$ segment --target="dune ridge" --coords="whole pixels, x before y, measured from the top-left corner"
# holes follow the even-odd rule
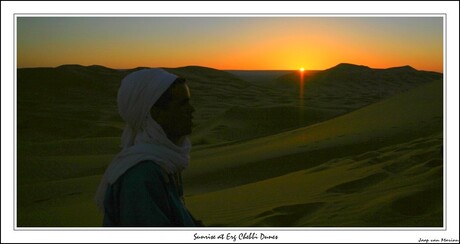
[[[352,145],[358,145],[358,149],[363,145],[369,145],[362,150],[368,150],[369,146],[379,146],[440,131],[442,131],[442,99],[438,99],[442,94],[442,82],[435,81],[407,93],[336,118],[331,120],[310,126],[262,138],[227,146],[207,150],[202,152],[198,151],[193,154],[194,163],[185,175],[191,177],[203,178],[199,174],[207,174],[219,170],[228,171],[232,167],[239,167],[244,164],[275,158],[283,162],[283,156],[296,154],[307,156],[307,152],[317,153],[325,149],[337,148],[337,153],[343,148]],[[194,167],[200,170],[195,171]]]

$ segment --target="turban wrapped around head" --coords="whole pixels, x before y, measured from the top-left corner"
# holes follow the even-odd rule
[[[150,109],[160,97],[171,85],[178,77],[161,69],[145,69],[134,72],[128,75],[122,80],[117,99],[119,114],[126,123],[126,125],[122,137],[122,146],[125,148],[133,145],[136,135],[146,126],[146,122],[149,116]]]

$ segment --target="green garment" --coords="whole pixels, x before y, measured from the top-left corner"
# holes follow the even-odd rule
[[[183,193],[180,175],[167,175],[165,171],[153,161],[143,161],[134,166],[126,172],[113,184],[109,186],[106,192],[104,202],[105,213],[104,214],[103,226],[112,227],[121,227],[125,226],[138,227],[162,227],[195,226],[198,224],[189,213],[183,202]]]

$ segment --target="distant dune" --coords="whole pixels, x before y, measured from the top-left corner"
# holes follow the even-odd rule
[[[196,108],[193,132],[191,138],[194,145],[190,167],[184,173],[186,200],[193,213],[210,226],[292,226],[307,227],[330,226],[366,227],[373,226],[405,227],[422,226],[442,226],[443,220],[442,190],[443,180],[443,74],[416,70],[409,66],[386,69],[377,69],[351,64],[340,64],[327,70],[306,72],[303,101],[299,95],[299,71],[225,71],[199,66],[172,68],[168,70],[187,79],[192,93],[192,103]],[[37,68],[17,69],[17,166],[18,226],[64,227],[69,226],[100,226],[101,217],[92,201],[96,187],[105,168],[119,148],[120,136],[124,125],[117,113],[116,96],[121,79],[129,73],[143,68],[120,70],[99,66],[64,65],[56,68]]]
[[[305,99],[310,106],[325,108],[342,108],[349,111],[371,104],[408,90],[425,83],[435,80],[442,80],[443,75],[439,73],[423,71],[418,71],[409,66],[399,67],[384,69],[372,69],[366,66],[361,66],[343,63],[331,68],[305,77],[304,85]],[[286,86],[298,89],[299,79],[298,71],[278,78],[277,82]]]
[[[260,71],[254,70],[225,70],[225,71],[234,75],[239,78],[261,86],[273,86],[277,79],[282,76],[289,74],[294,72],[291,70],[258,70]]]

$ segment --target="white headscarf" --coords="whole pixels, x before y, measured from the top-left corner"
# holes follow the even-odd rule
[[[159,124],[150,117],[150,109],[160,97],[171,85],[176,80],[177,76],[169,73],[161,69],[145,69],[128,74],[123,80],[119,89],[117,101],[120,115],[126,123],[122,136],[122,144],[123,148],[121,152],[117,154],[106,170],[97,191],[95,199],[96,203],[102,211],[104,207],[103,205],[106,189],[112,184],[129,169],[140,162],[146,160],[152,160],[160,166],[169,174],[178,173],[188,166],[191,146],[190,140],[185,137],[182,141],[181,145],[177,145],[170,141],[165,133]]]

